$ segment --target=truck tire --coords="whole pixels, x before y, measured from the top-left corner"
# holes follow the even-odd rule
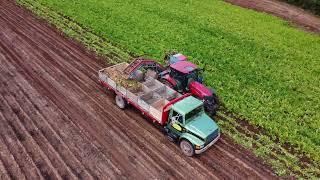
[[[120,109],[124,109],[127,105],[127,103],[125,99],[120,95],[116,95],[115,100],[117,105]]]
[[[195,151],[194,147],[190,142],[186,140],[182,140],[180,143],[180,147],[182,151],[185,155],[190,157],[194,155],[195,153]]]

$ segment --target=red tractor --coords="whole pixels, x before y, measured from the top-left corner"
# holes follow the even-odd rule
[[[150,73],[149,69],[153,71],[155,77],[165,84],[171,87],[177,91],[183,94],[190,92],[194,96],[200,99],[204,102],[204,106],[206,111],[212,114],[215,114],[219,107],[219,101],[218,97],[213,89],[206,87],[203,83],[203,75],[202,77],[203,69],[198,68],[198,66],[188,61],[186,56],[178,53],[173,53],[166,55],[165,59],[168,61],[168,66],[164,67],[155,61],[153,60],[148,60],[143,58],[139,58],[134,61],[125,69],[125,73],[130,76],[143,76],[144,72],[141,71],[142,68],[146,73]]]

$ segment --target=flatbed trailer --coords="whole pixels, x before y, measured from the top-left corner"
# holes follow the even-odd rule
[[[122,63],[99,70],[98,74],[100,83],[109,90],[114,92],[116,94],[116,98],[115,98],[117,106],[123,109],[128,105],[132,105],[133,106],[155,123],[159,124],[164,128],[167,135],[171,141],[178,142],[184,154],[188,156],[199,154],[207,149],[219,139],[220,134],[219,129],[215,122],[210,117],[206,115],[203,109],[203,103],[189,94],[182,95],[170,87],[162,83],[151,76],[145,75],[138,80],[135,79],[127,80],[123,72],[129,64],[127,63]],[[127,86],[129,84],[135,84],[131,87]]]

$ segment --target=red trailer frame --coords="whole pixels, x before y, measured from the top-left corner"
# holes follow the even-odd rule
[[[191,93],[189,93],[185,94],[180,97],[174,99],[168,102],[164,107],[162,111],[162,115],[161,122],[160,124],[153,116],[143,109],[138,105],[129,99],[124,96],[123,95],[123,94],[116,89],[115,89],[106,83],[99,79],[100,84],[105,87],[109,90],[111,90],[118,95],[121,95],[126,101],[137,109],[144,115],[148,117],[154,123],[156,122],[162,126],[163,126],[167,123],[169,114],[170,107],[177,102],[191,95]]]

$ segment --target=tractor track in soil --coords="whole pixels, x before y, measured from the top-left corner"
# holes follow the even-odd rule
[[[129,108],[124,111],[117,108],[114,103],[113,94],[105,91],[99,84],[97,80],[97,71],[107,65],[76,43],[62,36],[54,30],[11,1],[0,0],[0,127],[0,179],[79,179],[132,178],[141,179],[158,178],[163,179],[172,178],[229,179],[272,179],[277,178],[270,168],[266,166],[250,152],[233,143],[229,138],[223,135],[220,141],[206,152],[198,157],[190,158],[183,156],[178,146],[168,141],[159,128],[148,121],[133,108]]]
[[[286,20],[290,22],[292,26],[296,26],[307,31],[313,32],[317,34],[320,34],[320,17],[311,13],[306,10],[287,3],[280,0],[225,0],[225,1],[234,5],[240,6],[244,8],[252,9],[258,11],[268,13],[277,16]]]

